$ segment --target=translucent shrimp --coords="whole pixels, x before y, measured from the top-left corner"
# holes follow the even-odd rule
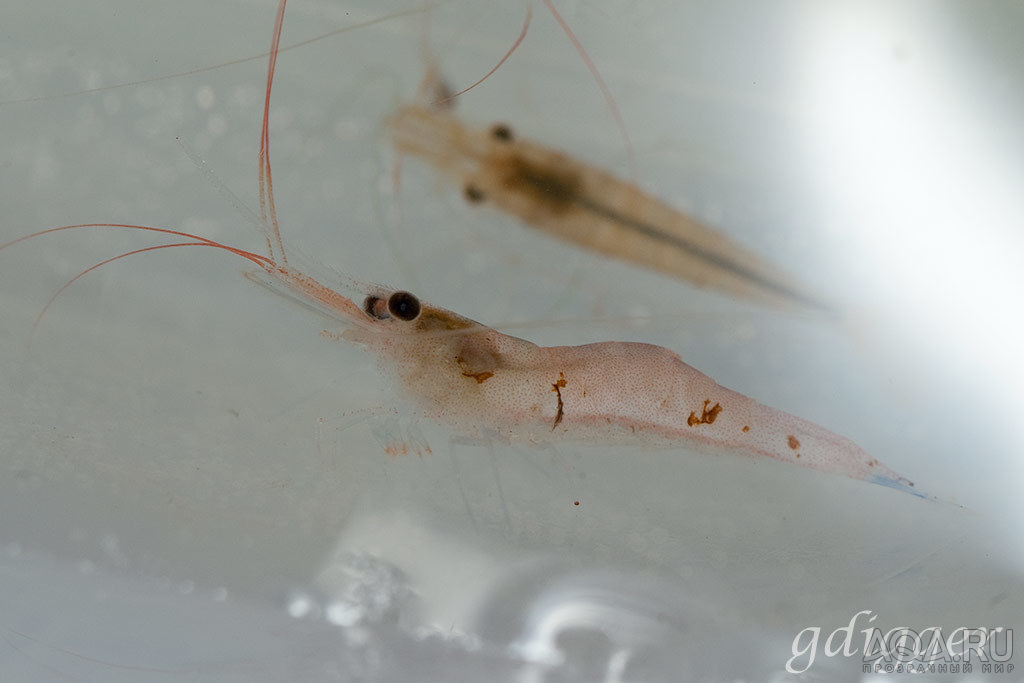
[[[446,425],[458,435],[540,445],[564,439],[596,445],[638,444],[666,448],[689,448],[764,457],[887,486],[926,498],[911,483],[848,440],[806,420],[775,409],[723,387],[685,362],[670,349],[642,343],[605,342],[574,346],[542,347],[423,301],[411,293],[338,276],[327,285],[288,262],[274,204],[270,165],[269,113],[272,84],[286,1],[281,0],[274,29],[264,99],[259,158],[260,199],[268,256],[244,250],[188,232],[136,225],[105,226],[162,233],[186,240],[127,252],[85,270],[56,292],[102,264],[148,251],[189,246],[216,248],[246,259],[257,267],[249,277],[344,324],[340,338],[361,345],[375,354],[383,371],[392,377],[422,416]],[[63,230],[95,228],[94,224],[53,228],[0,245],[0,250],[32,237]]]
[[[413,105],[403,106],[389,121],[390,135],[400,153],[418,156],[461,185],[465,198],[472,203],[489,203],[520,218],[526,224],[599,253],[648,267],[690,283],[770,305],[810,311],[830,311],[829,305],[807,292],[789,276],[721,234],[626,181],[543,145],[516,137],[508,125],[498,123],[488,128],[468,126],[450,112],[450,107]]]

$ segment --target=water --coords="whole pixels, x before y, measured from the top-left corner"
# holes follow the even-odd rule
[[[857,320],[843,329],[743,305],[554,243],[510,218],[470,206],[416,162],[406,162],[397,194],[381,124],[422,78],[421,17],[380,24],[281,55],[274,93],[272,148],[278,204],[287,242],[354,276],[404,287],[464,314],[546,345],[624,339],[663,344],[723,384],[847,435],[926,489],[968,505],[967,514],[877,487],[742,458],[560,446],[557,452],[460,442],[432,424],[419,425],[432,454],[389,458],[376,437],[394,400],[364,352],[320,336],[323,321],[240,278],[242,266],[214,250],[167,251],[125,260],[86,277],[58,299],[26,352],[32,320],[55,287],[95,261],[149,242],[113,232],[52,236],[1,254],[0,533],[3,680],[265,680],[675,680],[781,680],[797,632],[818,624],[826,634],[867,608],[888,626],[1016,626],[1022,612],[1019,434],[1014,430],[1021,376],[1013,299],[1024,289],[1011,257],[1019,252],[1020,96],[1019,12],[862,3],[765,5],[649,3],[641,7],[560,5],[605,75],[631,128],[642,186],[697,214],[799,277],[853,303]],[[244,248],[261,249],[261,238],[180,152],[179,136],[249,205],[255,205],[256,143],[265,64],[257,61],[198,75],[89,95],[2,106],[1,239],[69,222],[114,220],[193,230]],[[267,1],[142,6],[109,1],[7,10],[1,97],[32,97],[190,69],[266,50],[275,6]],[[498,75],[458,102],[460,115],[481,125],[497,120],[621,175],[629,172],[621,140],[586,68],[539,6],[529,39]],[[429,39],[453,85],[472,82],[493,65],[518,33],[524,8],[510,2],[487,9],[455,3],[434,13]],[[283,43],[387,12],[391,7],[292,2]],[[810,673],[828,680],[859,680],[860,658],[819,658]]]

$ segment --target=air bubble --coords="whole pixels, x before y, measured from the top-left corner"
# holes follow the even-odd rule
[[[197,103],[200,108],[205,110],[211,108],[215,101],[215,93],[212,87],[204,85],[197,90],[195,97]]]
[[[328,605],[325,611],[325,618],[331,623],[337,626],[346,627],[351,627],[361,621],[365,614],[364,610],[361,606],[343,601],[337,601]]]
[[[299,619],[308,616],[313,606],[312,602],[307,596],[297,596],[288,603],[287,609],[290,616],[297,619]]]

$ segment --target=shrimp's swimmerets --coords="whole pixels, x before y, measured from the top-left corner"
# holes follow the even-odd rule
[[[260,193],[269,256],[242,250],[188,232],[124,224],[109,226],[161,233],[188,240],[129,251],[88,269],[74,279],[112,260],[156,249],[199,246],[223,249],[256,265],[250,277],[346,324],[341,337],[370,349],[423,414],[466,436],[492,437],[534,444],[562,438],[603,445],[642,444],[664,447],[708,447],[725,452],[766,456],[801,466],[881,484],[924,497],[913,485],[850,441],[808,421],[767,406],[721,386],[665,348],[641,343],[607,342],[578,346],[540,347],[421,300],[409,293],[335,277],[330,288],[286,260],[274,203],[270,169],[268,121],[273,70],[286,0],[281,1],[275,25],[264,105],[259,161]],[[69,229],[101,227],[94,224],[51,228],[0,246],[0,250],[35,236]]]
[[[829,305],[804,291],[792,278],[721,234],[626,181],[539,144],[514,137],[510,127],[501,123],[488,128],[475,128],[465,124],[448,111],[434,106],[409,105],[400,109],[389,121],[389,130],[399,153],[418,156],[461,184],[465,198],[472,203],[487,202],[556,237],[606,255],[648,267],[684,281],[762,303],[801,310],[830,311]]]

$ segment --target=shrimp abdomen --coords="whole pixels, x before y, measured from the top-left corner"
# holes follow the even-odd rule
[[[764,456],[799,466],[875,483],[926,498],[909,480],[890,469],[851,440],[807,420],[769,406],[720,385],[711,378],[683,362],[674,351],[646,344],[615,342],[549,349],[565,384],[559,390],[564,412],[557,433],[588,440],[632,442],[640,441],[659,446],[687,446],[752,456]]]

